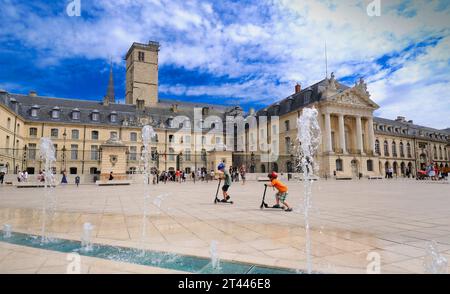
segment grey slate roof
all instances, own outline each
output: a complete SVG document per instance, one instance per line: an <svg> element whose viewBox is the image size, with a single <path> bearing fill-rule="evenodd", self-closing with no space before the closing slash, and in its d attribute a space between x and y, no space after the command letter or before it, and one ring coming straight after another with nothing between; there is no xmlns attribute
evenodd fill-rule
<svg viewBox="0 0 450 294"><path fill-rule="evenodd" d="M70 99L57 98L33 96L0 92L0 102L25 119L31 121L42 122L71 123L118 126L124 125L131 126L136 126L137 118L151 118L153 126L161 128L169 127L168 120L177 116L185 116L189 118L193 124L194 118L194 107L209 107L208 115L216 115L223 119L230 108L214 105L208 105L168 100L163 100L155 106L147 107L143 110L137 109L136 105L116 104L103 105L101 101L93 101ZM51 112L56 107L60 109L60 119L52 119ZM100 116L99 121L93 121L91 114L98 109ZM80 120L72 120L72 112L80 110ZM31 113L31 108L38 108L38 117L32 117ZM114 124L109 120L112 113L117 114L117 120ZM177 104L177 111L173 112L171 106ZM123 121L127 121L126 125Z"/></svg>
<svg viewBox="0 0 450 294"><path fill-rule="evenodd" d="M402 135L410 137L419 138L430 140L441 141L448 141L450 138L450 134L442 130L440 130L415 124L411 122L405 121L392 120L384 118L378 117L374 117L374 123L377 125L389 126L393 127L393 131L383 130L378 129L380 128L375 128L375 132L378 133L396 135ZM395 128L399 128L401 130L405 130L407 134L399 133L395 132Z"/></svg>
<svg viewBox="0 0 450 294"><path fill-rule="evenodd" d="M268 116L274 115L282 115L302 108L313 103L318 102L322 100L322 94L321 87L325 87L329 81L327 79L323 79L317 83L310 86L306 88L301 90L299 93L295 93L286 98L267 107L257 112L257 115L266 115L265 112L266 110ZM338 92L341 92L349 88L349 87L336 81L337 89Z"/></svg>

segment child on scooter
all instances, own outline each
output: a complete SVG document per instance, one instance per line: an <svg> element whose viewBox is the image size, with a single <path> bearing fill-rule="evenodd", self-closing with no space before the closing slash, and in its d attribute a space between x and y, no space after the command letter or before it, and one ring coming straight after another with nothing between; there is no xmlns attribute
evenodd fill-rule
<svg viewBox="0 0 450 294"><path fill-rule="evenodd" d="M283 208L286 212L290 212L293 210L290 206L286 201L286 199L288 195L288 187L278 179L278 174L275 171L268 175L268 176L270 180L270 184L266 184L267 186L272 187L278 190L276 194L276 204L272 207L275 208L280 208L280 201L283 206Z"/></svg>

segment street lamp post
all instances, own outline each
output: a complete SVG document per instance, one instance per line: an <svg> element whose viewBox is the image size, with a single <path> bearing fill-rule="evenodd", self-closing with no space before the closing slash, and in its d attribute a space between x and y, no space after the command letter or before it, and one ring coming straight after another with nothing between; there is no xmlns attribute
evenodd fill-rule
<svg viewBox="0 0 450 294"><path fill-rule="evenodd" d="M65 172L66 170L66 138L67 136L66 129L64 129L63 138L64 138L64 142L62 150L62 162L63 160L62 168L62 172ZM83 151L84 153L84 150Z"/></svg>

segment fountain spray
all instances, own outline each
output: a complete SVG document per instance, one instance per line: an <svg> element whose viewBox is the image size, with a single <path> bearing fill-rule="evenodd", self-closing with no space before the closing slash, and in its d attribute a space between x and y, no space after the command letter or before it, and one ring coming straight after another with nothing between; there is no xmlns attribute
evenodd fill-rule
<svg viewBox="0 0 450 294"><path fill-rule="evenodd" d="M151 151L150 147L151 139L156 136L156 132L154 130L151 126L145 125L142 130L142 137L144 148L142 152L143 170L144 192L144 203L143 214L142 237L142 253L145 249L144 243L145 244L146 233L147 229L147 222L148 210L150 195L150 187L151 165Z"/></svg>
<svg viewBox="0 0 450 294"><path fill-rule="evenodd" d="M42 212L42 220L41 239L41 243L48 243L50 240L46 226L52 221L55 213L56 207L57 202L56 193L54 193L55 181L55 177L53 173L53 166L56 160L55 153L55 149L52 141L48 138L41 138L39 145L39 153L41 158L44 163L44 198Z"/></svg>
<svg viewBox="0 0 450 294"><path fill-rule="evenodd" d="M311 202L312 190L312 179L311 177L314 173L313 169L314 167L314 156L315 156L320 144L321 133L318 118L318 111L314 108L305 108L297 122L298 132L298 141L300 142L299 151L299 159L300 165L303 171L304 195L304 219L305 223L306 245L307 266L307 270L310 275L312 271L311 240L310 235L309 210L312 206Z"/></svg>

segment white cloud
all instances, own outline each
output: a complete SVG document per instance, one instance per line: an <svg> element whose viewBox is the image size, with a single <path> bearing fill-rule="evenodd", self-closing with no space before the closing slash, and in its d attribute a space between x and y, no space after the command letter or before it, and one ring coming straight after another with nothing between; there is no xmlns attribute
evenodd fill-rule
<svg viewBox="0 0 450 294"><path fill-rule="evenodd" d="M234 78L239 81L233 83L226 81L215 86L162 85L160 90L166 94L181 95L213 95L218 97L218 101L223 97L249 97L255 101L274 101L292 93L295 82L300 82L306 86L324 78L325 73L324 50L325 40L328 44L329 72L334 71L338 77L349 76L364 76L368 82L373 99L382 106L381 112L387 115L397 111L414 119L421 117L420 108L414 106L424 102L421 94L428 96L430 101L445 101L435 106L428 106L444 116L434 126L443 128L450 125L449 116L442 113L450 110L445 93L449 93L449 62L450 8L440 9L438 1L406 1L406 11L417 13L412 18L399 9L402 0L382 1L382 16L370 18L366 13L366 4L372 1L348 0L343 1L320 0L265 0L252 3L204 1L200 0L180 1L158 0L101 0L86 4L81 12L95 17L85 19L68 17L63 13L39 17L29 6L15 4L8 0L0 0L5 23L0 31L0 41L16 39L42 53L38 66L56 65L59 60L72 57L99 58L108 59L111 55L116 63L123 62L122 58L132 42L146 42L151 39L161 41L160 64L171 65L222 77ZM402 50L415 43L438 37L443 37L435 47L429 46L418 56ZM390 60L391 68L386 69L375 63L378 58L393 53L401 54ZM405 101L405 96L414 99L402 113L397 101Z"/></svg>

